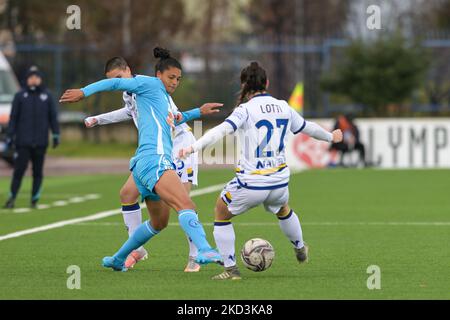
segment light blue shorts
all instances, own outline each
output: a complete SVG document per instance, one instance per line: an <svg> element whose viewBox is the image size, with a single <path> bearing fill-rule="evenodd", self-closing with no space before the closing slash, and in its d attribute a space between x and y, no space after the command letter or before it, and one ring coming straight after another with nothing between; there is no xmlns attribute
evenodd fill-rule
<svg viewBox="0 0 450 320"><path fill-rule="evenodd" d="M137 160L134 165L131 169L135 183L141 195L143 202L146 198L152 201L159 201L160 197L156 193L154 190L156 184L165 171L170 170L175 170L176 167L171 158L165 155L151 155L141 159Z"/></svg>

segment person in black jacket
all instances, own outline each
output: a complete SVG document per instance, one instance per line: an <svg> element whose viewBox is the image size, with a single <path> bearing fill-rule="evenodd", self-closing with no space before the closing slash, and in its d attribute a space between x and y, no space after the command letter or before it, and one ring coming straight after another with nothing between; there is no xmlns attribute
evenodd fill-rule
<svg viewBox="0 0 450 320"><path fill-rule="evenodd" d="M359 129L355 124L352 116L348 115L339 115L337 119L335 124L334 129L340 129L343 133L343 141L338 143L334 143L330 146L330 150L336 150L341 152L340 162L340 166L344 166L344 158L345 154L349 153L354 150L357 150L359 154L359 163L365 167L368 165L365 156L365 145L361 142L360 137Z"/></svg>
<svg viewBox="0 0 450 320"><path fill-rule="evenodd" d="M57 107L50 92L43 85L42 76L39 70L35 67L31 67L26 76L26 86L16 94L14 98L8 127L7 144L10 148L15 146L16 150L14 165L14 170L10 190L10 196L4 207L7 208L13 208L21 183L24 174L28 166L28 161L32 161L33 177L31 207L36 208L40 195L40 191L43 179L43 169L45 156L48 145L49 127L53 134L53 149L59 145L59 136L60 132L57 117Z"/></svg>

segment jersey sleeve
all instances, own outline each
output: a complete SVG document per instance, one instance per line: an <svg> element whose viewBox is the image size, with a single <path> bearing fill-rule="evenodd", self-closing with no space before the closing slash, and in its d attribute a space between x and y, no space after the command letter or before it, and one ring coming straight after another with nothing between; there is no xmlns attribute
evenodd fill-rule
<svg viewBox="0 0 450 320"><path fill-rule="evenodd" d="M200 108L196 108L185 112L181 112L182 116L182 120L176 123L177 126L189 121L197 119L201 117L201 113Z"/></svg>
<svg viewBox="0 0 450 320"><path fill-rule="evenodd" d="M291 127L290 129L293 134L297 134L303 131L306 125L306 120L298 113L292 108L290 106L291 118Z"/></svg>
<svg viewBox="0 0 450 320"><path fill-rule="evenodd" d="M314 138L322 141L331 142L333 139L333 135L329 132L324 129L317 124L313 122L307 121L301 116L292 108L290 108L291 116L291 132L294 134L303 133Z"/></svg>
<svg viewBox="0 0 450 320"><path fill-rule="evenodd" d="M106 113L105 113L87 118L86 120L89 120L93 118L96 118L98 122L98 125L104 125L121 122L131 120L132 116L128 108L129 107L123 107L123 108Z"/></svg>
<svg viewBox="0 0 450 320"><path fill-rule="evenodd" d="M48 98L49 104L49 121L50 125L53 135L59 135L60 133L60 129L58 119L58 109L57 105L56 105L52 95L48 92L49 100Z"/></svg>
<svg viewBox="0 0 450 320"><path fill-rule="evenodd" d="M306 124L302 132L307 135L321 141L332 142L333 140L333 135L314 122L306 121Z"/></svg>
<svg viewBox="0 0 450 320"><path fill-rule="evenodd" d="M172 98L170 96L170 108L171 112L175 115L180 114L182 115L182 120L178 122L179 121L175 121L175 125L178 126L189 121L197 119L201 117L201 113L200 108L195 108L185 112L180 112L178 108Z"/></svg>
<svg viewBox="0 0 450 320"><path fill-rule="evenodd" d="M215 127L210 130L192 145L194 152L197 152L205 147L213 145L215 143L226 135L233 133L234 130L226 121Z"/></svg>
<svg viewBox="0 0 450 320"><path fill-rule="evenodd" d="M15 95L13 100L12 107L10 115L10 119L9 121L7 134L10 139L14 139L16 132L19 117L20 113L20 107L21 103L20 102L20 98L21 92L20 92Z"/></svg>
<svg viewBox="0 0 450 320"><path fill-rule="evenodd" d="M237 107L229 117L225 119L224 123L225 122L232 126L233 130L234 131L235 131L243 125L248 119L248 111L245 107L241 105L242 106Z"/></svg>
<svg viewBox="0 0 450 320"><path fill-rule="evenodd" d="M81 89L85 97L89 97L91 95L99 92L108 91L126 91L137 94L140 94L154 86L155 82L152 77L138 76L131 78L121 78L105 79L91 84Z"/></svg>

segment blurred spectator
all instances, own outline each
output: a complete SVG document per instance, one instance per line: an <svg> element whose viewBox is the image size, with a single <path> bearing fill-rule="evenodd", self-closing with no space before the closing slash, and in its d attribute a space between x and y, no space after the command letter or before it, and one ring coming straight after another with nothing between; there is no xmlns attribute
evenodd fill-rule
<svg viewBox="0 0 450 320"><path fill-rule="evenodd" d="M333 143L330 148L330 150L335 150L341 153L339 166L344 166L344 158L346 154L350 154L352 151L357 150L359 154L359 163L366 167L367 163L365 159L365 148L360 139L359 131L357 127L354 123L352 117L348 115L339 115L337 119L335 124L334 129L340 129L343 133L343 141L339 143Z"/></svg>
<svg viewBox="0 0 450 320"><path fill-rule="evenodd" d="M8 148L15 147L16 150L14 164L14 170L10 190L10 195L4 207L9 209L14 207L16 197L19 191L22 179L30 160L32 161L33 179L31 201L31 207L36 208L40 195L40 191L43 179L43 169L45 156L48 145L49 128L53 134L53 148L57 147L59 143L59 125L57 119L57 108L50 92L44 87L41 73L37 67L33 66L28 71L26 75L26 86L14 96L7 136L7 144Z"/></svg>

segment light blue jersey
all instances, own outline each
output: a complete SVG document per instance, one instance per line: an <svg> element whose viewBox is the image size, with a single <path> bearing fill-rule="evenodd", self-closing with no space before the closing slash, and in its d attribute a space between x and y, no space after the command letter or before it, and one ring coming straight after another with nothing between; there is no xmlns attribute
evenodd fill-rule
<svg viewBox="0 0 450 320"><path fill-rule="evenodd" d="M86 97L99 92L106 91L126 91L136 94L138 118L139 143L135 155L130 162L130 169L133 168L138 160L153 155L163 155L168 159L172 159L172 147L171 129L166 121L170 106L170 98L160 78L138 75L131 78L115 78L102 80L87 86L81 89ZM200 109L196 108L188 112L183 112L183 122L189 121L200 117Z"/></svg>
<svg viewBox="0 0 450 320"><path fill-rule="evenodd" d="M154 201L160 200L154 189L156 184L166 170L176 169L172 159L172 142L170 125L166 121L170 106L169 96L161 80L155 77L141 76L136 76L132 78L118 78L102 80L81 89L86 97L101 91L126 91L136 94L138 117L139 145L135 155L130 161L130 165L136 185L143 199L148 199ZM199 250L196 262L202 264L222 261L222 257L216 250L212 249L206 238L206 234L203 227L199 221L198 216L194 210L189 208L178 211L178 219L181 226L188 236ZM103 258L103 266L112 268L118 271L126 271L125 260L131 252L144 244L161 231L156 229L149 220L140 226L136 230L117 252L114 256ZM183 113L183 120L187 121L196 117L200 117L200 111L198 107L189 113Z"/></svg>
<svg viewBox="0 0 450 320"><path fill-rule="evenodd" d="M154 187L166 170L171 170L176 168L172 158L172 150L173 146L171 134L171 127L166 121L171 107L169 96L160 78L138 75L131 78L115 78L102 80L87 86L81 89L86 97L99 92L106 91L127 91L136 95L136 104L138 116L137 120L139 136L138 147L134 156L130 161L130 167L137 187L143 199L149 198L154 201L159 201L159 196L154 192ZM182 112L183 120L181 123L195 119L200 117L200 109L196 108L188 112Z"/></svg>

